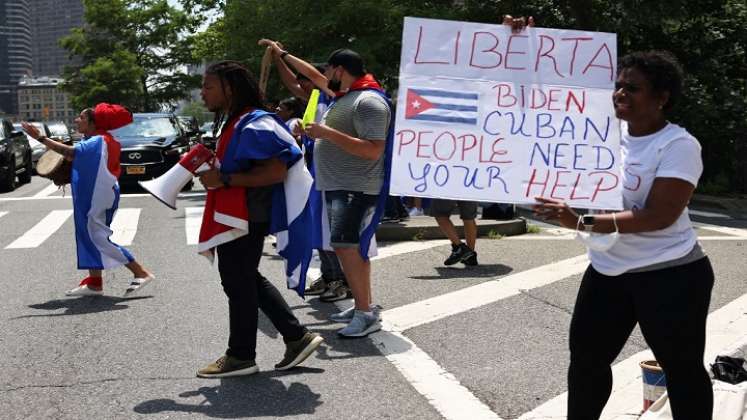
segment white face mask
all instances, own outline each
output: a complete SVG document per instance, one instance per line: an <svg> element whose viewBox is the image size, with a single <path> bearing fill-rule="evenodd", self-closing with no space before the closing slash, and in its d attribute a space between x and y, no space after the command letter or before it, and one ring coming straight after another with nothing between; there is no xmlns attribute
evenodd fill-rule
<svg viewBox="0 0 747 420"><path fill-rule="evenodd" d="M614 213L612 213L613 222L615 227L615 232L607 234L588 232L579 230L579 226L581 225L583 216L580 216L577 223L576 234L576 238L578 239L586 245L588 249L599 252L605 252L612 248L619 238L619 231Z"/></svg>

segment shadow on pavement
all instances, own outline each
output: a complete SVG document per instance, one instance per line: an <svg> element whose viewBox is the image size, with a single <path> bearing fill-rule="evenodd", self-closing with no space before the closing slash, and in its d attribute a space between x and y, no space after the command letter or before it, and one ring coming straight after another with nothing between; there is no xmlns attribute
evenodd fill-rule
<svg viewBox="0 0 747 420"><path fill-rule="evenodd" d="M409 278L420 280L443 280L463 278L480 278L495 277L505 275L513 271L513 268L502 264L487 264L473 267L466 266L462 268L457 266L451 267L435 267L435 269L438 273L438 275L426 276L413 276Z"/></svg>
<svg viewBox="0 0 747 420"><path fill-rule="evenodd" d="M270 372L244 377L220 379L220 385L212 387L201 387L197 390L184 392L178 395L183 398L204 397L203 401L195 403L182 402L171 399L155 399L142 402L134 407L133 411L139 414L154 414L164 412L177 412L196 413L215 418L282 417L291 415L312 414L322 404L321 395L313 392L307 384L295 382L287 386L275 377L296 374L323 373L323 369L308 368L300 367L288 372Z"/></svg>
<svg viewBox="0 0 747 420"><path fill-rule="evenodd" d="M61 316L80 315L127 309L129 306L124 303L145 299L149 299L153 296L143 296L128 298L109 296L84 296L84 297L65 299L57 299L42 303L28 305L28 308L53 311L61 309L65 309L63 313L47 314L37 314L27 315L11 318L11 320L18 319L40 317L54 317Z"/></svg>

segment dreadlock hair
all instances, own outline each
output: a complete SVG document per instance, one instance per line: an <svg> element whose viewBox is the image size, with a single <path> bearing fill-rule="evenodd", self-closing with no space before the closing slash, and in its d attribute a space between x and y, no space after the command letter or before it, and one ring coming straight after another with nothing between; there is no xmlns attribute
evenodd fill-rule
<svg viewBox="0 0 747 420"><path fill-rule="evenodd" d="M215 112L213 128L213 136L217 138L218 129L226 122L238 116L244 110L249 107L257 109L264 109L262 95L255 77L244 65L239 62L230 60L226 60L211 65L206 69L205 74L216 76L220 82L222 90L225 94L226 86L230 87L232 95L228 113L226 114L223 110Z"/></svg>

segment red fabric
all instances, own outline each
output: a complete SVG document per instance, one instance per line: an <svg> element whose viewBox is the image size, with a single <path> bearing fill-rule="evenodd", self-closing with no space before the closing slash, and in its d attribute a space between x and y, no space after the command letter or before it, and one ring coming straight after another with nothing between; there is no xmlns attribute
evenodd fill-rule
<svg viewBox="0 0 747 420"><path fill-rule="evenodd" d="M97 130L103 130L107 131L120 128L133 122L132 114L123 106L115 104L99 103L94 107L94 121Z"/></svg>
<svg viewBox="0 0 747 420"><path fill-rule="evenodd" d="M383 91L383 89L379 83L376 80L372 74L365 74L365 75L354 81L347 92L337 92L336 95L338 97L344 96L346 93L358 90L367 89L375 89Z"/></svg>
<svg viewBox="0 0 747 420"><path fill-rule="evenodd" d="M101 135L104 139L107 147L108 154L107 168L118 179L121 173L120 162L120 157L121 145L111 135L108 131L120 128L133 122L132 114L125 107L116 104L100 103L94 107L94 121L96 129L95 134Z"/></svg>
<svg viewBox="0 0 747 420"><path fill-rule="evenodd" d="M246 192L244 187L233 186L226 188L208 189L205 203L205 207L199 237L199 244L206 243L216 236L235 229L235 227L222 224L216 221L215 217L217 213L248 222L249 218L249 214L246 202ZM216 158L220 163L222 161L234 132L235 125L238 121L238 116L229 121L225 124L218 141L216 152ZM246 110L240 114L242 115L252 110Z"/></svg>
<svg viewBox="0 0 747 420"><path fill-rule="evenodd" d="M103 282L102 277L98 276L91 276L84 278L79 284L79 286L87 285L91 288L96 289L101 289L103 285Z"/></svg>

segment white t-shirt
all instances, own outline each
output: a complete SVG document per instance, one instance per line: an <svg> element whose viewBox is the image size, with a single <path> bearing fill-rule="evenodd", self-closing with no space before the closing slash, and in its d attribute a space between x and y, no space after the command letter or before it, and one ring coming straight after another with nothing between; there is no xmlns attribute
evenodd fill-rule
<svg viewBox="0 0 747 420"><path fill-rule="evenodd" d="M681 126L670 123L658 132L646 136L636 137L628 135L627 124L622 122L621 148L623 195L623 206L626 210L643 208L655 178L676 178L684 180L696 186L703 169L700 143ZM691 224L687 207L675 222L665 229L640 233L620 234L618 240L612 248L604 252L588 250L592 266L602 274L612 276L619 275L630 270L677 259L685 256L692 250L698 240Z"/></svg>

